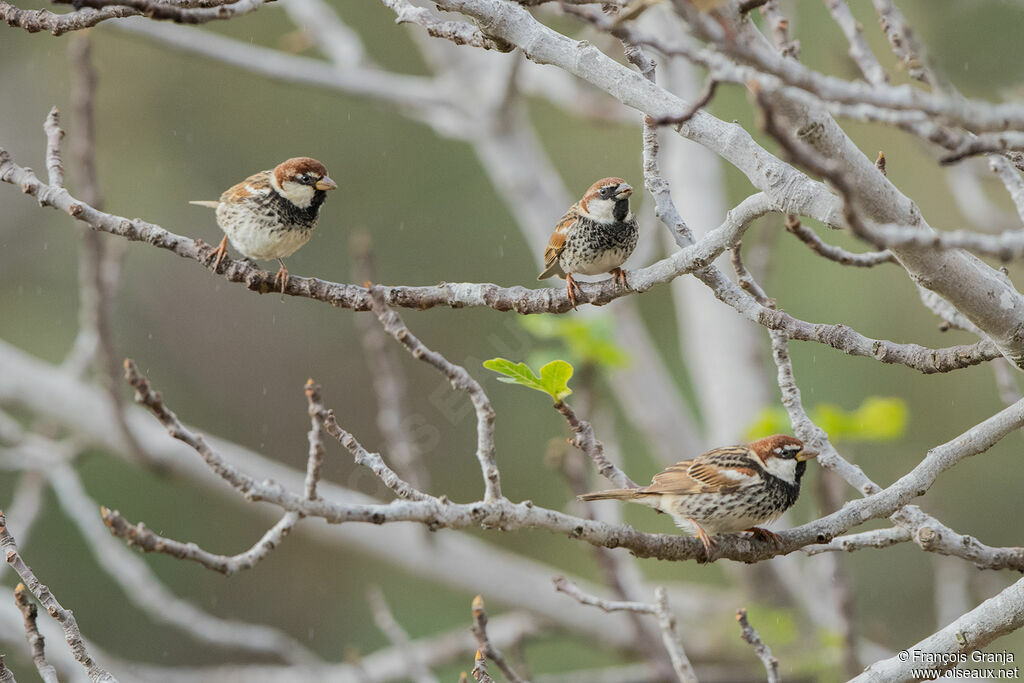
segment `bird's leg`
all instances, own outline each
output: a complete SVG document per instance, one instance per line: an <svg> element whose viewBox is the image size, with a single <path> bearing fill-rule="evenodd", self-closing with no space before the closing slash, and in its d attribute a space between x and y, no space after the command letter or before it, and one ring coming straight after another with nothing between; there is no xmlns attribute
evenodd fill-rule
<svg viewBox="0 0 1024 683"><path fill-rule="evenodd" d="M780 537L772 531L758 527L754 527L744 530L745 531L751 533L753 537L773 544L778 547L782 546L782 541Z"/></svg>
<svg viewBox="0 0 1024 683"><path fill-rule="evenodd" d="M276 285L280 279L280 291L283 295L287 286L289 279L289 272L282 259L278 258L280 264L280 268L275 276L274 281Z"/></svg>
<svg viewBox="0 0 1024 683"><path fill-rule="evenodd" d="M576 292L582 293L582 291L577 283L576 283L571 274L567 273L566 275L567 289L567 295L574 310L577 310Z"/></svg>
<svg viewBox="0 0 1024 683"><path fill-rule="evenodd" d="M225 235L216 249L211 254L211 256L217 255L216 261L213 267L215 273L217 271L222 258L226 255L227 249L227 235Z"/></svg>
<svg viewBox="0 0 1024 683"><path fill-rule="evenodd" d="M610 271L613 276L614 281L617 283L621 282L622 286L627 289L631 289L628 283L627 278L627 272L620 267L618 267Z"/></svg>
<svg viewBox="0 0 1024 683"><path fill-rule="evenodd" d="M691 518L687 518L687 521L691 523L696 530L698 536L704 546L706 554L706 561L709 562L715 559L715 542L697 522Z"/></svg>

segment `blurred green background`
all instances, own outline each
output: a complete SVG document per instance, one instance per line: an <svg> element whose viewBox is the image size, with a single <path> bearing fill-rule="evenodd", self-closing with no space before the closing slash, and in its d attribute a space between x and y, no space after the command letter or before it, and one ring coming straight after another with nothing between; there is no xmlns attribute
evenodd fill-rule
<svg viewBox="0 0 1024 683"><path fill-rule="evenodd" d="M107 210L214 243L221 237L211 213L186 201L212 198L247 175L291 156L310 155L322 160L343 189L329 198L312 244L289 259L291 273L352 282L349 235L357 227L372 234L378 282L393 284L481 281L534 286L534 257L467 145L452 143L384 106L318 89L281 84L102 26L91 33L99 81L97 108L98 170ZM163 250L133 243L127 253L114 322L117 347L136 362L187 423L299 468L305 462L308 421L302 387L308 376L316 377L340 422L373 451L382 447L354 315L303 299L257 296ZM369 619L364 593L368 582L381 583L401 624L415 637L466 625L473 591L441 588L353 553L338 553L294 537L255 568L228 579L192 564L152 555L145 559L176 593L221 616L275 624L334 661L349 647L366 654L387 643ZM850 411L871 395L899 397L910 407L904 437L891 443L839 443L844 453L884 486L914 466L926 452L1001 408L989 366L932 376L796 341L790 347L806 405L832 403ZM479 363L503 352L497 340L522 349L521 360L543 345L522 332L511 316L486 309L403 312L415 334L481 379L497 411L498 454L506 496L560 509L568 503L568 490L542 461L549 440L568 433L545 397L498 383ZM77 228L65 215L39 208L10 185L0 186L0 330L4 339L51 362L61 361L77 328ZM853 270L824 261L784 233L778 217L760 221L751 232L776 236L767 288L784 309L805 320L846 323L868 336L937 347L974 341L963 332L939 332L937 319L922 308L912 282L895 266ZM157 663L231 661L231 654L202 648L126 606L51 499L23 555L102 647ZM1024 71L1023 6L1010 2L916 0L899 3L942 69L968 96L993 99L1016 96ZM79 470L93 498L176 539L192 540L215 552L238 553L237 539L258 539L264 523L180 481L155 476L98 451L80 460ZM0 37L0 143L16 162L44 172L42 119L53 104L62 110L69 139L79 124L69 115L67 39L3 28ZM932 557L908 545L842 557L855 579L858 626L865 635L899 650L934 631ZM993 545L1020 545L1020 435L944 475L921 503L950 527ZM620 175L641 186L639 127L579 122L545 102L533 101L530 114L559 172L574 194L602 175ZM940 230L975 226L956 206L931 149L898 131L852 124L844 126L867 155L885 149L890 177ZM426 453L435 492L464 502L481 495L471 416L450 425L428 398L443 382L433 370L401 353L412 409L441 427L440 439ZM380 3L332 3L381 65L406 73L427 73L408 34ZM805 63L842 77L857 77L844 41L821 2L785 3ZM597 578L588 547L544 532L469 533L582 575ZM765 613L757 626L783 663L783 673L839 678L832 655L807 652L787 626L788 616ZM199 28L278 48L293 30L282 10L272 4L252 15ZM640 306L673 373L690 393L670 311L667 286L640 296ZM599 665L614 659L569 638L529 646L535 672ZM761 142L743 89L724 86L711 106L712 114L744 124ZM727 582L721 567L642 562L651 578ZM619 419L628 473L640 481L658 468L635 431ZM894 66L867 0L850 3L898 83L906 79ZM331 444L324 477L345 485L358 478L348 454ZM989 597L1018 575L971 572L975 600ZM626 511L627 520L645 531L672 531L668 522L640 509ZM992 201L1013 212L1002 186L983 169L985 189ZM746 178L727 168L731 202L751 192ZM1024 635L1015 634L987 648L1024 654ZM816 516L815 496L805 494L793 515L796 522ZM0 507L8 503L16 478L5 472L0 479ZM731 612L710 628L734 636ZM857 249L840 234L828 233L827 240ZM648 225L641 238L651 240L662 226ZM807 491L813 491L818 474L812 466ZM252 600L272 592L279 600Z"/></svg>

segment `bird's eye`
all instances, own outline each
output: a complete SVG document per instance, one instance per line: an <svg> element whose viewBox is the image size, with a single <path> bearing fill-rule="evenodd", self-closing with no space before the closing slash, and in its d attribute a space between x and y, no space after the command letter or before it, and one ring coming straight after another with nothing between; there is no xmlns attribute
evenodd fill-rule
<svg viewBox="0 0 1024 683"><path fill-rule="evenodd" d="M311 184L311 177L307 174L300 174L296 176L296 181L301 184Z"/></svg>
<svg viewBox="0 0 1024 683"><path fill-rule="evenodd" d="M615 186L606 186L601 189L600 193L603 198L607 198L611 197L615 190Z"/></svg>

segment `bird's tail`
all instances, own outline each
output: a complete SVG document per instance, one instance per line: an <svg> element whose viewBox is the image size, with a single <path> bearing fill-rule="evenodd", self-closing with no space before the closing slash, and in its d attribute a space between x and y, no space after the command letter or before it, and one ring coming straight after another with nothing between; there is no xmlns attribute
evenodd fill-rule
<svg viewBox="0 0 1024 683"><path fill-rule="evenodd" d="M583 501L606 500L629 500L643 496L642 489L636 488L631 489L620 489L610 490L588 493L577 496L578 500Z"/></svg>
<svg viewBox="0 0 1024 683"><path fill-rule="evenodd" d="M561 267L557 259L538 276L537 280L544 280L556 275L564 279L565 277L565 272Z"/></svg>
<svg viewBox="0 0 1024 683"><path fill-rule="evenodd" d="M193 201L189 201L190 204L212 208L217 209L220 203L219 201L203 200L197 200Z"/></svg>

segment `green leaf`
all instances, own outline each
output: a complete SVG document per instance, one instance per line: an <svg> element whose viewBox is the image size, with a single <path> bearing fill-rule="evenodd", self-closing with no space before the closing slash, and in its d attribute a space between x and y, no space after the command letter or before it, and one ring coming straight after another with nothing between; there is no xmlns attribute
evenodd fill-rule
<svg viewBox="0 0 1024 683"><path fill-rule="evenodd" d="M573 392L568 386L568 382L572 377L574 370L573 366L569 363L563 360L555 360L546 364L540 368L540 378L546 390L556 401L561 401Z"/></svg>
<svg viewBox="0 0 1024 683"><path fill-rule="evenodd" d="M609 368L618 368L628 365L629 354L614 341L613 319L609 315L598 316L586 319L562 316L546 315L525 316L521 321L522 326L535 337L561 342L570 358L580 363L587 363Z"/></svg>
<svg viewBox="0 0 1024 683"><path fill-rule="evenodd" d="M484 367L505 376L497 378L503 382L516 384L549 394L558 403L573 392L567 385L574 372L572 365L563 360L554 360L541 367L539 376L528 366L524 362L516 363L503 358L493 358L483 363Z"/></svg>
<svg viewBox="0 0 1024 683"><path fill-rule="evenodd" d="M885 442L901 438L905 432L910 413L905 403L901 398L872 396L865 399L859 407L851 411L846 411L834 404L819 404L809 411L811 419L826 432L833 441ZM762 411L747 431L748 438L755 439L768 434L788 431L790 427L788 415L782 407L772 406Z"/></svg>

